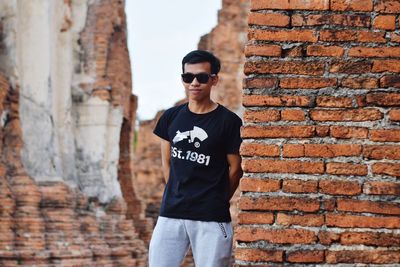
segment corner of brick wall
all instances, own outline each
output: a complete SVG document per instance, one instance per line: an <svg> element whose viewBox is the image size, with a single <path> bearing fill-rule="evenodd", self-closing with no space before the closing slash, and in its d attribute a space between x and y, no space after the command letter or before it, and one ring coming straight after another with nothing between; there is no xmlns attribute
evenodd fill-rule
<svg viewBox="0 0 400 267"><path fill-rule="evenodd" d="M290 1L272 0L252 0L249 18L249 41L245 50L246 58L243 97L245 127L241 130L244 141L241 151L245 173L240 185L242 195L240 199L235 258L237 266L284 266L301 264L301 266L357 264L400 264L400 29L399 25L400 1L366 0L294 0Z"/></svg>

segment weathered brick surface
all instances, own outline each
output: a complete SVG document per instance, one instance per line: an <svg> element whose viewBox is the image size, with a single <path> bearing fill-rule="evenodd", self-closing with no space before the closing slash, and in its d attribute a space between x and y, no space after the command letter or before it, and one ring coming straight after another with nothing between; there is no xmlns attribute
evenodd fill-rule
<svg viewBox="0 0 400 267"><path fill-rule="evenodd" d="M85 2L73 6L72 1L52 1L49 16L55 21L49 21L48 34L58 40L50 45L55 51L46 51L36 57L73 53L68 47L83 51L79 56L60 60L71 64L60 68L68 73L75 67L84 69L88 84L78 84L81 80L70 73L70 77L61 83L85 90L85 97L96 96L108 102L123 113L124 126L116 125L115 131L121 131L120 154L117 158L123 162L118 177L125 199L118 197L107 203L102 203L96 198L90 198L81 191L80 186L72 187L63 182L68 177L42 177L48 182L38 182L28 174L21 160L21 152L27 138L22 131L24 122L19 111L38 104L32 99L22 106L24 96L19 94L20 88L25 80L19 74L6 77L2 72L31 75L43 74L41 63L34 67L33 73L19 65L7 65L18 58L26 56L23 51L6 50L21 41L14 40L16 32L31 35L38 34L15 23L21 19L20 8L26 8L26 4L16 5L15 1L9 1L9 6L3 9L5 1L1 3L0 14L0 110L4 120L0 128L0 202L0 266L146 266L146 257L147 249L144 240L149 237L149 222L140 218L141 214L140 202L132 192L130 147L135 119L135 99L132 95L131 73L126 38L126 22L124 10L124 1L104 0ZM48 147L49 151L78 148L62 142L70 139L63 139L55 133L69 128L64 125L60 126L55 114L48 114L54 127L52 138L60 140L50 143L59 147ZM54 112L65 112L67 120L76 120L74 116L67 116L76 102L69 102L68 110L58 107L57 96L50 102L42 102L42 106L55 106ZM50 96L57 95L59 88L54 87L54 78L63 80L63 75L48 76L49 83L44 86ZM80 33L72 32L71 25L80 24L70 20L78 13L77 20L86 17ZM57 156L75 152L63 151L55 156L56 160L53 164L71 166L65 162L71 158L57 158ZM31 23L40 25L40 20L34 16L27 18ZM65 25L59 25L57 16L64 17ZM54 174L37 172L35 178ZM2 24L6 15L7 27L4 34ZM127 210L135 206L130 204L137 204L133 215ZM55 62L50 65L58 72L59 65ZM7 46L2 42L7 37ZM61 124L70 124L64 120ZM37 88L39 92L44 88ZM38 144L44 140L37 140Z"/></svg>
<svg viewBox="0 0 400 267"><path fill-rule="evenodd" d="M272 1L252 0L250 17L255 21L249 24L249 50L261 51L248 53L244 69L246 75L243 94L245 113L245 125L241 131L245 142L258 144L253 149L245 147L242 154L245 177L239 205L243 218L237 231L238 247L246 252L246 257L241 254L237 258L238 266L305 266L380 265L385 264L396 266L400 263L400 247L398 231L400 227L400 208L398 199L400 195L400 110L400 76L399 22L400 1L390 0ZM292 239L292 234L297 234L297 240ZM275 16L276 22L267 20ZM290 19L287 26L287 15ZM251 219L252 212L256 217Z"/></svg>

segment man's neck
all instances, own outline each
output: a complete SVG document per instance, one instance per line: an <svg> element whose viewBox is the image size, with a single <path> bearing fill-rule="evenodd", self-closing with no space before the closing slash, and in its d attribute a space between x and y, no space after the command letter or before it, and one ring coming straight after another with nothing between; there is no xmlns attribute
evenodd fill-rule
<svg viewBox="0 0 400 267"><path fill-rule="evenodd" d="M188 106L190 111L194 113L201 114L207 113L212 111L217 108L218 104L209 99L208 101L204 101L200 102L196 101L189 101Z"/></svg>

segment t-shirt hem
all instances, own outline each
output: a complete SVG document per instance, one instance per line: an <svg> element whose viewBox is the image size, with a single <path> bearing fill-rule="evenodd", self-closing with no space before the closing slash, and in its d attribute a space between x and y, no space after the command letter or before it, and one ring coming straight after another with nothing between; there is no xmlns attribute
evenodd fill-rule
<svg viewBox="0 0 400 267"><path fill-rule="evenodd" d="M160 216L163 217L178 219L193 220L197 221L216 222L231 222L231 218L223 218L219 217L219 218L214 217L208 218L204 218L193 216L185 216L173 214L167 214L161 213Z"/></svg>

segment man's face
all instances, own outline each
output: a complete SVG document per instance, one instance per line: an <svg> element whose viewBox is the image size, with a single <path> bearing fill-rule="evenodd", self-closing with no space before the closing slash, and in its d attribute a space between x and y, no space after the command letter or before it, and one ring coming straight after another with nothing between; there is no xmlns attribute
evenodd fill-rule
<svg viewBox="0 0 400 267"><path fill-rule="evenodd" d="M187 83L182 80L182 82L189 100L202 101L210 98L210 94L212 86L216 85L218 81L218 76L210 76L207 83L201 83L195 78L191 83ZM203 73L211 75L211 64L208 62L203 62L199 63L191 64L186 63L184 66L184 73L198 74Z"/></svg>

